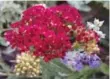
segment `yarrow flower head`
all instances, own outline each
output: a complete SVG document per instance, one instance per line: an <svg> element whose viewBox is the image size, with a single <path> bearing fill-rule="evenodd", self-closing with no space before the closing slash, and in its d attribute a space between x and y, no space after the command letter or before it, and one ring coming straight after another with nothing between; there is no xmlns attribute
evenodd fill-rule
<svg viewBox="0 0 110 79"><path fill-rule="evenodd" d="M18 55L17 55L15 68L14 69L14 74L15 72L17 76L23 76L30 77L34 77L39 76L39 75L41 72L40 62L40 58L36 58L38 57L33 56L31 52L27 51L28 52L22 52L22 54ZM31 54L30 55L30 53L31 53Z"/></svg>
<svg viewBox="0 0 110 79"><path fill-rule="evenodd" d="M66 51L69 51L67 50L71 49L70 37L68 33L70 29L66 26L68 26L68 24L80 25L80 26L83 25L81 21L81 17L76 9L68 5L64 5L56 6L48 8L45 7L41 5L38 5L31 7L24 11L21 20L12 24L11 23L12 30L7 31L5 34L6 39L9 41L12 46L12 47L16 47L21 51L29 51L32 46L34 50L33 52L35 56L42 56L46 62L47 61L48 61L55 58L60 58L64 56ZM65 11L66 9L66 13Z"/></svg>

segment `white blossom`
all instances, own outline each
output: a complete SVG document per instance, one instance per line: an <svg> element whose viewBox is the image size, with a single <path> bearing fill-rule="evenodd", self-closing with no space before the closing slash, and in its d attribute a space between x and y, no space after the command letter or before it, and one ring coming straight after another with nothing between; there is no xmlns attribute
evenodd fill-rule
<svg viewBox="0 0 110 79"><path fill-rule="evenodd" d="M93 29L95 26L93 23L89 22L87 22L87 25L88 29Z"/></svg>
<svg viewBox="0 0 110 79"><path fill-rule="evenodd" d="M98 21L100 20L95 18L94 21L94 23L90 22L87 22L87 28L90 29L91 29L97 33L100 37L101 38L105 38L105 34L101 31L100 32L100 27L103 25L104 21Z"/></svg>
<svg viewBox="0 0 110 79"><path fill-rule="evenodd" d="M101 27L103 25L104 21L98 21L100 20L95 18L94 20L94 24L99 27Z"/></svg>

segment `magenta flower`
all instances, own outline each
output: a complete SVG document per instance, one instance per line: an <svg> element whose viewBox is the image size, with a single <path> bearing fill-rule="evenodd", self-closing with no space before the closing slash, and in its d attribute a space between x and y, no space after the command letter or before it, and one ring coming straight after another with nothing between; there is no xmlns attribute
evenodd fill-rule
<svg viewBox="0 0 110 79"><path fill-rule="evenodd" d="M76 9L68 5L63 5L47 8L41 5L38 5L31 7L24 11L21 20L12 24L11 23L12 30L6 32L5 35L6 39L9 41L12 46L17 48L21 51L28 51L32 46L34 49L34 53L32 53L36 56L42 56L46 62L47 61L48 61L55 58L62 58L65 54L65 52L71 49L70 36L69 38L68 32L71 30L67 27L67 23L75 23L77 25L81 24L81 17ZM59 17L59 14L57 12L57 8L61 13ZM66 12L64 11L67 10Z"/></svg>

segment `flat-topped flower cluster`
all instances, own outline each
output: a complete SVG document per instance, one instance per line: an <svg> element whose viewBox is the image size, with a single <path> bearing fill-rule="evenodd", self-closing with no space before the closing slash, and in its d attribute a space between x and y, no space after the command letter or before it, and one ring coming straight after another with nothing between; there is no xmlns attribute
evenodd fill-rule
<svg viewBox="0 0 110 79"><path fill-rule="evenodd" d="M104 36L105 35L101 32L100 34L99 29L95 31L94 24L88 22L88 28L86 28L84 24L82 22L82 18L78 11L74 8L69 5L64 4L58 6L48 7L48 8L42 5L36 5L32 7L29 8L23 12L21 20L11 24L11 26L12 30L7 31L5 34L6 39L9 41L13 48L14 47L15 47L22 52L27 51L31 51L29 50L33 49L33 55L37 56L38 57L43 57L45 61L48 61L55 58L62 58L64 59L66 55L66 52L72 50L81 48L82 49L87 52L87 55L90 55L100 50L97 44L100 40L102 37L101 35L103 34L103 38ZM99 21L99 20L96 19L95 24L101 23ZM100 25L100 27L102 23L103 24L102 22ZM96 26L96 27L100 28L97 26ZM75 39L72 39L73 38Z"/></svg>

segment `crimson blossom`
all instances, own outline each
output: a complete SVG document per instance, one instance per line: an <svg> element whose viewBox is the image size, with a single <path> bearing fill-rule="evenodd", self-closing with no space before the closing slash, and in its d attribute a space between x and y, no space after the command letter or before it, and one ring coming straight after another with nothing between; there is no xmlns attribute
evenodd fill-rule
<svg viewBox="0 0 110 79"><path fill-rule="evenodd" d="M81 21L82 19L80 15L76 9L68 5L64 5L66 4L63 5L55 6L48 8L45 7L41 5L36 5L32 7L29 8L23 12L21 20L11 24L11 26L12 30L7 31L5 34L6 40L8 40L12 46L13 47L15 47L21 51L21 52L26 51L30 51L31 48L33 48L33 54L38 57L43 57L45 61L48 61L55 58L62 58L65 54L66 51L70 50L72 45L70 41L70 37L69 35L70 29L66 26L71 25L76 27L80 26L84 26L83 25Z"/></svg>

